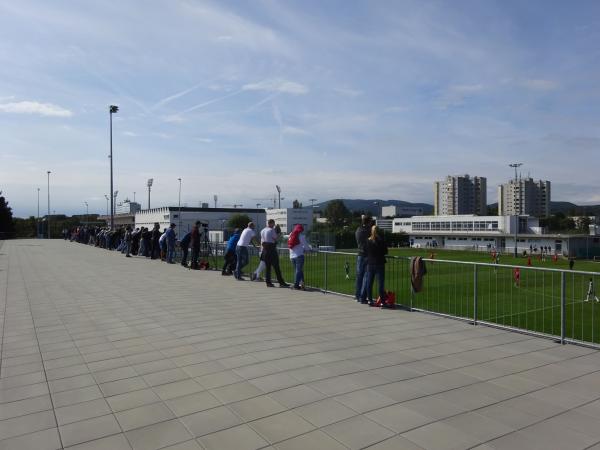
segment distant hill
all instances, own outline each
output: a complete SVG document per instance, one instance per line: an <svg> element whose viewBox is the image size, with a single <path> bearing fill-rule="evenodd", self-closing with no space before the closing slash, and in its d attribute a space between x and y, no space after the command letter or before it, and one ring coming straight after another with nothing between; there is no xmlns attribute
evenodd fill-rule
<svg viewBox="0 0 600 450"><path fill-rule="evenodd" d="M346 207L351 211L367 211L374 215L378 215L381 207L386 206L417 207L423 209L425 215L433 214L433 205L425 203L415 203L399 200L363 199L342 199ZM593 215L600 216L600 205L579 205L569 202L551 202L551 213L554 214L561 212L567 215ZM313 205L316 210L324 210L330 200ZM490 208L497 208L498 204L494 203L487 206ZM378 205L374 204L378 201Z"/></svg>
<svg viewBox="0 0 600 450"><path fill-rule="evenodd" d="M551 201L550 208L551 214L555 214L561 212L566 215L574 215L578 216L581 215L600 215L600 205L577 205L573 203L569 202ZM487 206L490 208L496 208L497 210L498 205L497 203L494 203Z"/></svg>
<svg viewBox="0 0 600 450"><path fill-rule="evenodd" d="M425 214L429 214L433 212L433 205L425 203L414 203L398 200L365 199L342 199L346 207L351 211L362 211L369 212L373 215L378 215L381 207L384 206L389 206L412 207L422 208ZM323 202L314 205L315 209L320 210L324 210L330 200ZM374 203L378 201L378 205Z"/></svg>

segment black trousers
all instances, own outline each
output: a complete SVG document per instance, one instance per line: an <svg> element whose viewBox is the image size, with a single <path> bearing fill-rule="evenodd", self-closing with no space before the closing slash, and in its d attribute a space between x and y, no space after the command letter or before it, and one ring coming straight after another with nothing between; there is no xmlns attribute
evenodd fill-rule
<svg viewBox="0 0 600 450"><path fill-rule="evenodd" d="M235 251L227 251L224 257L224 264L222 270L223 273L227 273L231 274L235 270L237 262L237 259Z"/></svg>
<svg viewBox="0 0 600 450"><path fill-rule="evenodd" d="M274 269L279 284L286 284L282 276L279 261L276 245L274 244L263 244L263 251L264 259L266 266L266 283L269 284L271 283L271 269Z"/></svg>

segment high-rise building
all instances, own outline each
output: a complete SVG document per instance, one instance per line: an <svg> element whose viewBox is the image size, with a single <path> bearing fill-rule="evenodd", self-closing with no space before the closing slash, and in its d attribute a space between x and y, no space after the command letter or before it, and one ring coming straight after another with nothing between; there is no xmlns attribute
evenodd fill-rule
<svg viewBox="0 0 600 450"><path fill-rule="evenodd" d="M510 180L508 183L498 186L498 215L529 215L537 217L546 217L550 216L551 185L550 181L540 180L536 181L531 178L521 178Z"/></svg>
<svg viewBox="0 0 600 450"><path fill-rule="evenodd" d="M487 182L485 177L471 177L467 175L461 176L447 176L445 180L434 182L434 215L453 215L466 214L487 215Z"/></svg>

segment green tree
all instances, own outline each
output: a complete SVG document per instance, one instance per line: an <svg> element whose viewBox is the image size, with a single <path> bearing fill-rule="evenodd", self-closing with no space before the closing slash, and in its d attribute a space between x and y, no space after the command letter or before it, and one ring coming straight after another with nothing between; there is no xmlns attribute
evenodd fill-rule
<svg viewBox="0 0 600 450"><path fill-rule="evenodd" d="M590 218L585 216L579 219L578 224L578 229L583 232L588 232L589 230L589 226L592 222Z"/></svg>
<svg viewBox="0 0 600 450"><path fill-rule="evenodd" d="M2 191L0 191L0 239L10 237L14 237L15 228L12 213L12 209L9 205L4 196L2 196Z"/></svg>
<svg viewBox="0 0 600 450"><path fill-rule="evenodd" d="M237 228L244 229L252 220L248 215L244 214L235 214L230 217L230 218L228 222L228 227L233 229Z"/></svg>
<svg viewBox="0 0 600 450"><path fill-rule="evenodd" d="M351 217L351 212L347 208L344 203L341 199L336 199L330 201L325 209L324 214L328 221L329 225L335 228L340 228L350 223Z"/></svg>

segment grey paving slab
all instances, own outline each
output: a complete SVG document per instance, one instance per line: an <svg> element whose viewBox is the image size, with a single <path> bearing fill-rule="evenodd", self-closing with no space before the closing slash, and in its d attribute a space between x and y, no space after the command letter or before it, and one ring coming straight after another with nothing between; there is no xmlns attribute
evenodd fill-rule
<svg viewBox="0 0 600 450"><path fill-rule="evenodd" d="M597 423L600 418L600 353L594 349L559 345L552 341L407 311L373 311L341 296L266 288L260 283L238 283L215 272L195 272L143 258L124 258L121 254L58 240L54 241L5 241L0 254L1 280L8 288L0 293L0 309L3 313L0 347L0 449L157 449L188 450L219 448L337 449L342 448L406 449L433 448L593 448L600 439Z"/></svg>

